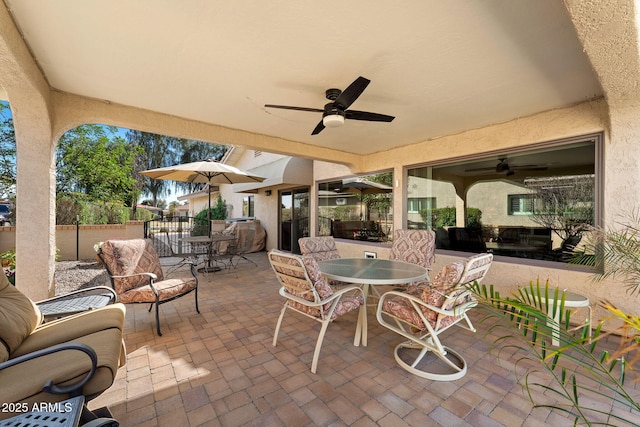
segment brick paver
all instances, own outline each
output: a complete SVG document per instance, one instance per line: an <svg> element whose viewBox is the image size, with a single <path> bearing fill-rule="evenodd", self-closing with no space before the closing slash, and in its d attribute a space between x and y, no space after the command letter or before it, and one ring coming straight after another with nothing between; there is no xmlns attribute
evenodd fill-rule
<svg viewBox="0 0 640 427"><path fill-rule="evenodd" d="M236 270L200 275L199 299L201 314L196 313L193 294L160 306L163 337L156 336L153 313L147 311L148 305L128 305L125 334L129 363L119 371L115 384L105 393L89 403L90 408L108 407L122 426L307 426L342 425L365 426L507 426L572 425L568 416L544 408L534 409L512 372L518 356L510 352L499 361L489 352L489 343L483 340L487 325L478 321L484 314L472 312L471 316L479 330L474 334L456 327L444 333L442 340L463 355L469 364L467 376L452 382L435 382L415 376L398 367L393 356L393 348L402 338L377 324L373 315L369 315L369 347L353 347L355 313L351 313L328 326L316 374L310 373L310 365L320 325L288 311L281 328L277 347L272 346L273 331L284 299L278 295L278 284L263 252L249 255L259 265L242 264ZM536 392L544 403L553 402L553 396ZM535 375L536 380L549 383L544 373ZM640 422L638 414L629 415L629 419Z"/></svg>

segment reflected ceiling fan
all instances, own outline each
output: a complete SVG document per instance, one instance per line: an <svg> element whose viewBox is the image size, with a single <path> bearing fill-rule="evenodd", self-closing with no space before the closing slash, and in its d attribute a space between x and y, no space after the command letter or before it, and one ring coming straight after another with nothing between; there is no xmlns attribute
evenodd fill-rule
<svg viewBox="0 0 640 427"><path fill-rule="evenodd" d="M535 165L514 165L510 164L508 158L500 158L498 164L494 167L490 167L470 169L465 170L465 172L485 172L489 173L494 172L499 174L504 172L506 176L510 176L514 175L516 171L543 171L549 169L545 166Z"/></svg>
<svg viewBox="0 0 640 427"><path fill-rule="evenodd" d="M396 117L387 115L369 112L348 109L364 91L371 81L363 77L359 77L353 82L343 91L334 88L326 90L326 98L332 102L325 104L324 109L265 104L265 108L273 108L322 113L322 119L314 129L310 135L316 135L322 131L325 127L338 127L343 125L345 119L367 121L390 122Z"/></svg>

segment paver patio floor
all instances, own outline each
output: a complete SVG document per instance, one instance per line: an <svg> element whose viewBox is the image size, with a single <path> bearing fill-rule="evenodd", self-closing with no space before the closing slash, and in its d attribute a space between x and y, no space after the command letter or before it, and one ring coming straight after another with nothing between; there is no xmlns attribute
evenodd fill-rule
<svg viewBox="0 0 640 427"><path fill-rule="evenodd" d="M289 311L285 316L276 348L271 345L274 327L284 300L278 294L278 284L264 253L249 254L258 265L242 264L235 270L202 275L199 290L200 314L196 313L193 294L161 306L162 338L155 335L154 314L147 311L148 305L127 305L125 339L129 358L111 388L89 404L92 409L107 406L123 426L339 426L343 425L364 426L559 426L572 425L572 419L544 408L533 409L526 393L516 381L512 370L517 356L503 357L498 361L484 338L488 326L478 321L484 314L476 309L470 315L479 331L475 334L456 327L442 334L443 341L463 355L469 364L467 376L452 382L435 382L409 374L395 363L392 352L400 337L379 325L373 315L369 315L369 341L367 347L354 347L355 313L350 313L329 326L320 356L317 374L310 373L311 360L320 324ZM640 416L628 414L630 422L640 423ZM544 401L553 402L554 396L540 395Z"/></svg>

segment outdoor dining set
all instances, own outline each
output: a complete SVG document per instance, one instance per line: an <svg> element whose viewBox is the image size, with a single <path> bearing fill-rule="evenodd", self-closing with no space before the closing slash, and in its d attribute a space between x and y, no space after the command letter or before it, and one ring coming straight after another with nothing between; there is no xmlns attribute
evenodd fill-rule
<svg viewBox="0 0 640 427"><path fill-rule="evenodd" d="M365 258L340 258L333 237L309 237L300 239L301 256L274 250L267 255L281 286L279 293L286 299L275 328L273 346L277 344L278 334L286 311L291 310L320 322L322 326L316 344L310 372L316 373L323 340L328 326L334 319L358 309L354 342L354 346L367 346L367 307L373 306L377 322L406 339L395 347L394 356L398 365L415 375L438 381L448 381L460 378L466 374L467 365L462 355L442 344L439 335L454 325L476 332L466 312L477 304L466 285L483 279L492 263L493 255L489 253L479 254L447 265L431 280L429 270L434 259L435 233L427 230L396 230L389 259ZM383 294L378 289L383 286L392 288Z"/></svg>

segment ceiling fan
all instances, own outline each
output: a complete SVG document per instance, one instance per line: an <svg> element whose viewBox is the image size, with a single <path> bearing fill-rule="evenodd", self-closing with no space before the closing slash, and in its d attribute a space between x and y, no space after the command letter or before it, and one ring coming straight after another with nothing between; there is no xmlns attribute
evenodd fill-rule
<svg viewBox="0 0 640 427"><path fill-rule="evenodd" d="M326 98L332 102L326 103L323 109L265 104L265 108L273 108L322 113L322 119L314 129L310 135L316 135L322 131L325 127L338 127L344 124L344 119L367 121L390 122L396 117L387 115L369 112L348 109L351 104L356 101L366 88L371 81L363 77L359 77L353 82L343 91L334 88L326 90Z"/></svg>
<svg viewBox="0 0 640 427"><path fill-rule="evenodd" d="M490 167L470 169L465 170L465 172L490 172L492 171L499 174L504 172L506 176L511 176L515 174L515 171L543 171L549 169L545 166L533 165L515 165L509 164L509 158L500 158L498 164L494 167Z"/></svg>

